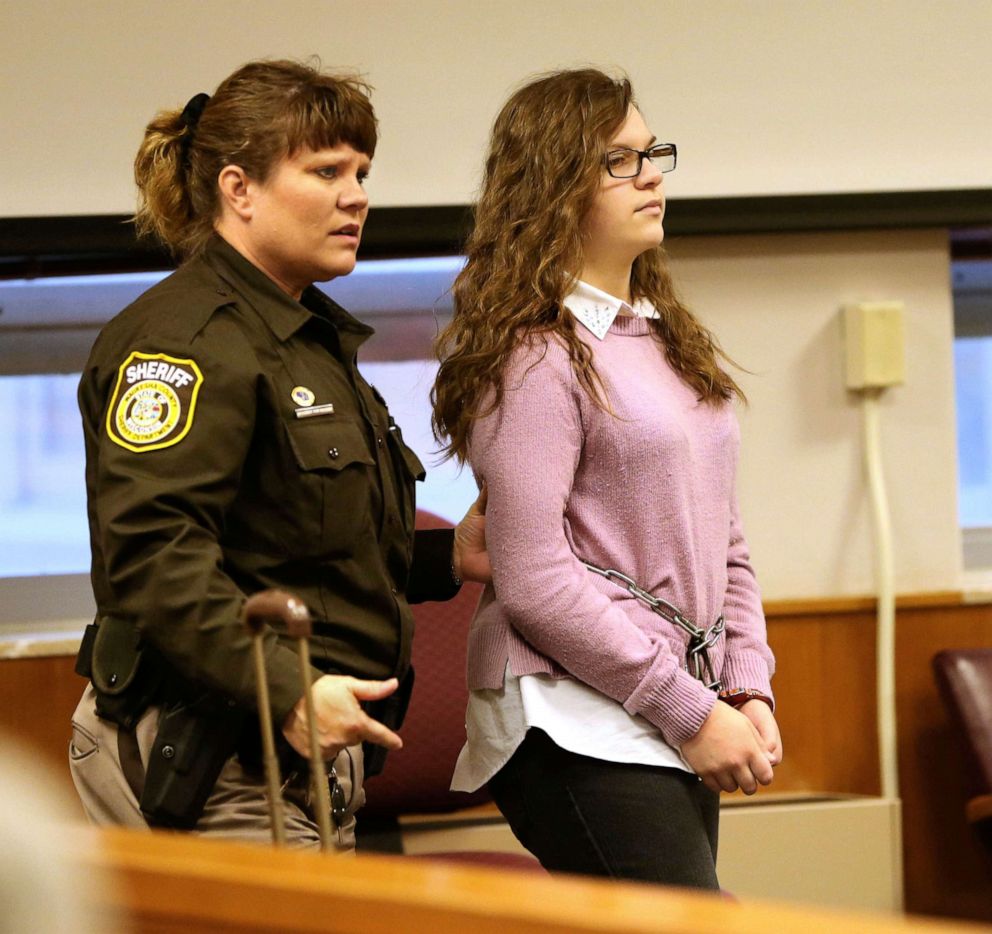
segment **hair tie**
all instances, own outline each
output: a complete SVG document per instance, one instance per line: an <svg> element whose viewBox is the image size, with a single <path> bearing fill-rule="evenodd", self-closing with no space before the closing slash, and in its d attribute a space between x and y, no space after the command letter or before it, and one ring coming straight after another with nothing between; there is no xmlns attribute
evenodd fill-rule
<svg viewBox="0 0 992 934"><path fill-rule="evenodd" d="M181 149L182 165L185 170L189 171L191 160L190 152L193 136L207 102L211 99L209 94L203 93L198 93L191 98L185 106L181 114L180 118L186 130L180 141Z"/></svg>
<svg viewBox="0 0 992 934"><path fill-rule="evenodd" d="M200 93L193 96L188 102L182 112L181 119L188 132L193 134L205 107L210 98L210 94Z"/></svg>

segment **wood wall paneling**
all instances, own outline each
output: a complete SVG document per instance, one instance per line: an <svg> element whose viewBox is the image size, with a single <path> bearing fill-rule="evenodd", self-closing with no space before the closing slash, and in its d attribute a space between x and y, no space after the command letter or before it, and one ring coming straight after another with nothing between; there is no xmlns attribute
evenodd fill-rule
<svg viewBox="0 0 992 934"><path fill-rule="evenodd" d="M769 617L769 641L778 662L773 684L776 697L776 713L782 733L785 755L770 791L820 791L857 794L879 794L880 788L877 772L878 749L874 705L875 675L875 636L872 616L866 613L840 613L826 618L808 615Z"/></svg>
<svg viewBox="0 0 992 934"><path fill-rule="evenodd" d="M86 684L85 680L74 673L74 657L59 656L0 660L0 736L19 743L46 763L53 776L75 796L68 769L68 746L71 735L71 716Z"/></svg>

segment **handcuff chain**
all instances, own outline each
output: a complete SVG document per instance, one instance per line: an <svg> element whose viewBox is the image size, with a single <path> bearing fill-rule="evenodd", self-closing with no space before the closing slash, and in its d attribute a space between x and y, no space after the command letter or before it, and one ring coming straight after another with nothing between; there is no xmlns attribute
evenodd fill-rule
<svg viewBox="0 0 992 934"><path fill-rule="evenodd" d="M698 626L671 603L646 591L627 575L614 569L604 569L586 562L580 562L589 570L624 587L631 595L667 621L675 625L689 635L685 668L695 678L703 683L705 687L715 691L722 691L722 683L714 675L707 651L715 645L725 629L725 620L722 614L707 630Z"/></svg>

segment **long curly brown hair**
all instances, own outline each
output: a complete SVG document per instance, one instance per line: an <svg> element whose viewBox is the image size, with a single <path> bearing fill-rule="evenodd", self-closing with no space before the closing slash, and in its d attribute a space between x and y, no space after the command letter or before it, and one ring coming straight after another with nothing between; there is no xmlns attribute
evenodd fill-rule
<svg viewBox="0 0 992 934"><path fill-rule="evenodd" d="M605 391L593 364L591 349L578 335L574 318L562 304L582 269L581 223L601 186L607 146L635 104L630 81L589 68L548 73L519 88L509 99L494 123L473 230L466 244L467 262L453 285L454 316L434 343L440 366L431 394L434 432L446 456L465 461L473 420L491 413L502 401L504 371L511 353L528 335L556 336L568 351L578 382L598 405L608 409ZM671 365L704 402L717 405L745 394L718 362L727 359L711 334L678 300L661 246L641 254L632 265L631 300L646 298L660 313L651 323Z"/></svg>

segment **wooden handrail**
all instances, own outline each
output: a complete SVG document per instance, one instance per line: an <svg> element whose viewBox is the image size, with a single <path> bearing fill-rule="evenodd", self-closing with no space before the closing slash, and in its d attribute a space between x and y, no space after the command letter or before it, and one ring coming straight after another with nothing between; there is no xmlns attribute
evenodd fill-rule
<svg viewBox="0 0 992 934"><path fill-rule="evenodd" d="M100 870L114 881L102 904L131 917L135 934L197 934L221 930L258 934L320 932L359 932L363 934L567 934L728 934L766 934L770 931L825 934L847 929L874 934L946 934L975 930L968 925L761 903L735 903L719 897L642 885L479 868L436 861L384 856L334 857L158 832L140 832L117 829L74 828L68 833L70 852L81 871Z"/></svg>

